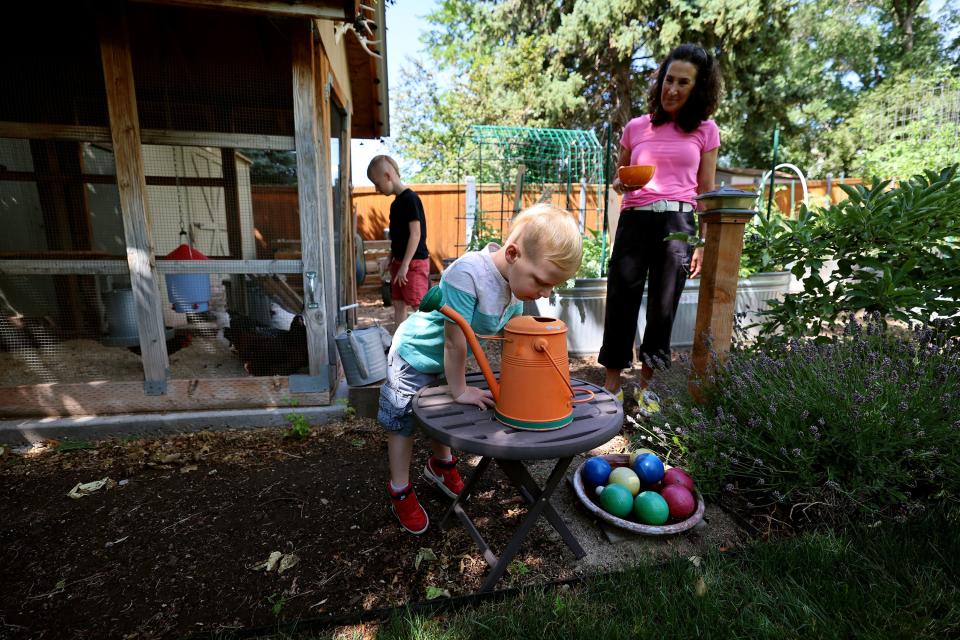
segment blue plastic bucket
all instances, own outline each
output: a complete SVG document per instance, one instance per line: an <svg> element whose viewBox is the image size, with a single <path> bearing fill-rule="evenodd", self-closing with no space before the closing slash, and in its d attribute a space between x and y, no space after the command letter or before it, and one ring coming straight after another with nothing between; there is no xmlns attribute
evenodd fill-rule
<svg viewBox="0 0 960 640"><path fill-rule="evenodd" d="M169 274L165 276L168 295L174 310L180 313L193 313L207 311L209 307L210 291L210 280L208 274Z"/></svg>

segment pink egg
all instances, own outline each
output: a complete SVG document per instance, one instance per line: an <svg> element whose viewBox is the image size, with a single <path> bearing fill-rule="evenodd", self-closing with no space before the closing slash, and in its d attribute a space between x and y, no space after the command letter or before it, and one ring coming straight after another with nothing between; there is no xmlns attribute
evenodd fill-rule
<svg viewBox="0 0 960 640"><path fill-rule="evenodd" d="M684 520L690 517L694 512L696 506L696 502L692 493L685 487L679 484L669 484L662 489L661 495L667 503L671 517L678 520Z"/></svg>
<svg viewBox="0 0 960 640"><path fill-rule="evenodd" d="M664 485L676 484L684 487L692 493L694 490L694 482L690 475L682 469L678 467L673 467L665 472L664 476L662 481Z"/></svg>

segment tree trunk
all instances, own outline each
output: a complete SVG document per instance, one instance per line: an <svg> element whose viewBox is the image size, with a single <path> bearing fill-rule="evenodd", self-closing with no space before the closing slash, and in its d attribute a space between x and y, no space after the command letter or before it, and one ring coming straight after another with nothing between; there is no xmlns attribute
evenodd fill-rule
<svg viewBox="0 0 960 640"><path fill-rule="evenodd" d="M923 0L893 0L892 5L897 21L899 27L903 33L903 40L902 45L907 52L912 51L914 40L913 22L920 4Z"/></svg>

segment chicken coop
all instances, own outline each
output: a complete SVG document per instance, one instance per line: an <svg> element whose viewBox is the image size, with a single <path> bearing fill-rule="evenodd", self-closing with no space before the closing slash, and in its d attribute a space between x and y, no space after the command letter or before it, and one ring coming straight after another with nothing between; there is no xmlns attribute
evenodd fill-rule
<svg viewBox="0 0 960 640"><path fill-rule="evenodd" d="M472 125L461 141L458 166L458 180L462 186L463 195L458 217L458 248L460 252L480 248L490 241L500 241L509 231L510 222L520 210L537 202L547 202L576 216L583 234L603 228L604 210L604 151L593 130L582 130L484 125Z"/></svg>
<svg viewBox="0 0 960 640"><path fill-rule="evenodd" d="M277 3L252 0L113 0L95 3L13 3L4 9L6 34L1 42L5 91L0 92L0 352L0 418L91 415L326 405L340 377L333 337L353 320L349 307L356 301L355 224L350 197L350 139L388 135L383 7L383 1L315 0ZM298 220L281 228L271 223L270 193L279 186L295 194Z"/></svg>

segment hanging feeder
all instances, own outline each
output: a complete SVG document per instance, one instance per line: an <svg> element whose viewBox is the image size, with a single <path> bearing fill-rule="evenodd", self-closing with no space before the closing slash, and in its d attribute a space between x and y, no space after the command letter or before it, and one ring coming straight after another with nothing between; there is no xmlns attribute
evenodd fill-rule
<svg viewBox="0 0 960 640"><path fill-rule="evenodd" d="M209 307L210 291L210 279L208 273L200 274L166 274L165 278L168 296L175 312L182 313L194 313L207 311ZM165 256L165 259L174 260L208 260L208 257L184 242L171 252ZM186 232L181 230L181 235L185 236Z"/></svg>

